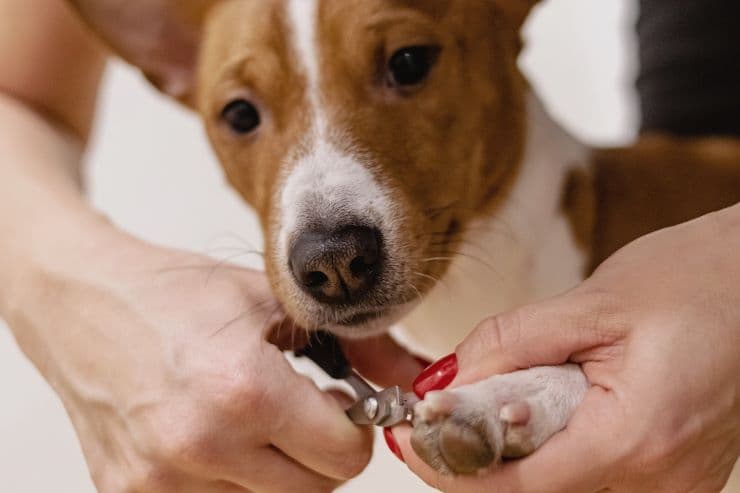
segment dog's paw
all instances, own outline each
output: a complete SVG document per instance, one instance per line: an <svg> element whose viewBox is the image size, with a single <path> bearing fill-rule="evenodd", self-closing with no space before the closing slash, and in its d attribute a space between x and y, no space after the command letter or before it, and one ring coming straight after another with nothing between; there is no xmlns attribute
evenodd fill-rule
<svg viewBox="0 0 740 493"><path fill-rule="evenodd" d="M416 406L411 443L417 455L434 469L447 474L471 474L499 463L502 458L519 458L531 453L553 434L563 429L585 394L588 384L580 368L574 364L556 367L539 367L504 375L495 376L477 383L450 390L430 392Z"/></svg>

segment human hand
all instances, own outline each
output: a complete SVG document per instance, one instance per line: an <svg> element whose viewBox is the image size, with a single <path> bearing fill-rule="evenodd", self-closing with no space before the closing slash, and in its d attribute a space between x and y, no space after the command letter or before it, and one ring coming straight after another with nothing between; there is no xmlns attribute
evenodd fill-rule
<svg viewBox="0 0 740 493"><path fill-rule="evenodd" d="M213 260L185 253L153 248L118 234L106 233L63 261L47 259L13 302L15 309L7 311L19 343L60 395L77 431L95 483L101 493L150 492L328 491L363 470L371 455L372 432L352 424L344 415L341 395L321 392L309 379L294 372L279 348L267 342L268 332L280 324L284 317L262 273L226 265L216 266ZM421 366L386 338L366 345L369 361L374 351L397 359L391 370L364 365L368 376L410 382Z"/></svg>
<svg viewBox="0 0 740 493"><path fill-rule="evenodd" d="M409 467L431 485L446 491L463 492L477 491L558 493L719 491L726 482L740 451L740 291L740 205L639 239L610 258L583 284L562 296L500 315L483 322L456 350L459 370L451 388L491 376L539 365L556 365L569 361L580 363L592 387L566 428L528 458L508 463L482 477L445 477L432 470L416 456L409 442L410 429L399 427L393 432Z"/></svg>

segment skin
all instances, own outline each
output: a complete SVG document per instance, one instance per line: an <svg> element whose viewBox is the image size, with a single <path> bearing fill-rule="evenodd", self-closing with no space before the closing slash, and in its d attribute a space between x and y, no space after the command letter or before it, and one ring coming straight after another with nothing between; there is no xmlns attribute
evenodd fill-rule
<svg viewBox="0 0 740 493"><path fill-rule="evenodd" d="M213 259L148 245L116 229L86 204L81 194L80 163L94 112L96 92L107 54L88 37L62 1L54 0L0 0L0 65L14 68L0 75L0 314L9 324L18 343L59 395L76 429L95 484L100 492L152 492L329 491L364 468L371 454L371 432L353 425L343 414L342 395L321 392L311 381L293 371L278 348L267 341L270 330L284 320L263 273L228 266L213 271ZM389 339L379 339L353 358L355 365L380 383L410 382L421 366ZM351 357L358 354L356 346L347 345Z"/></svg>
<svg viewBox="0 0 740 493"><path fill-rule="evenodd" d="M710 492L722 490L740 453L740 312L740 296L735 288L740 280L740 204L683 224L651 234L626 246L600 266L590 278L567 294L485 320L457 349L460 370L451 387L480 380L488 376L538 365L554 365L569 361L580 363L592 387L566 429L529 457L512 462L479 477L447 477L434 472L415 455L409 443L410 429L397 428L394 433L410 468L432 486L451 492L495 491L500 492Z"/></svg>

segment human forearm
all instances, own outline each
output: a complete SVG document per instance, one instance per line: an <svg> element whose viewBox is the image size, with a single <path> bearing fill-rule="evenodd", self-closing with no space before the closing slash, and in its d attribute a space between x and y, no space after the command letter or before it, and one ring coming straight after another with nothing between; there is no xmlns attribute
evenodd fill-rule
<svg viewBox="0 0 740 493"><path fill-rule="evenodd" d="M82 153L81 141L63 129L55 126L26 105L0 93L0 315L8 316L15 305L20 292L24 290L40 265L64 261L63 257L76 249L80 250L86 242L94 241L95 232L110 228L86 203L82 195L79 165Z"/></svg>
<svg viewBox="0 0 740 493"><path fill-rule="evenodd" d="M80 166L82 151L92 123L98 86L106 61L106 53L85 29L64 1L56 0L0 0L0 66L7 68L0 73L0 316L5 316L21 288L32 276L34 262L70 251L87 236L82 234L83 224L102 223L87 206L81 196Z"/></svg>

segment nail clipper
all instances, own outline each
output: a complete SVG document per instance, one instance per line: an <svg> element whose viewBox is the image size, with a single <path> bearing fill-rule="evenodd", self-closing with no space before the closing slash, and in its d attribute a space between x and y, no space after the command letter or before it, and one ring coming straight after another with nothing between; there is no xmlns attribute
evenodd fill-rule
<svg viewBox="0 0 740 493"><path fill-rule="evenodd" d="M304 348L295 351L295 355L299 357L306 356L320 367L327 375L336 380L343 380L351 386L356 394L356 401L346 411L347 416L356 424L384 427L393 426L402 422L411 422L413 418L413 407L420 400L413 392L405 394L399 386L377 390L358 374L351 366L343 352L338 340L333 334L323 331L316 331L311 334L309 342Z"/></svg>

